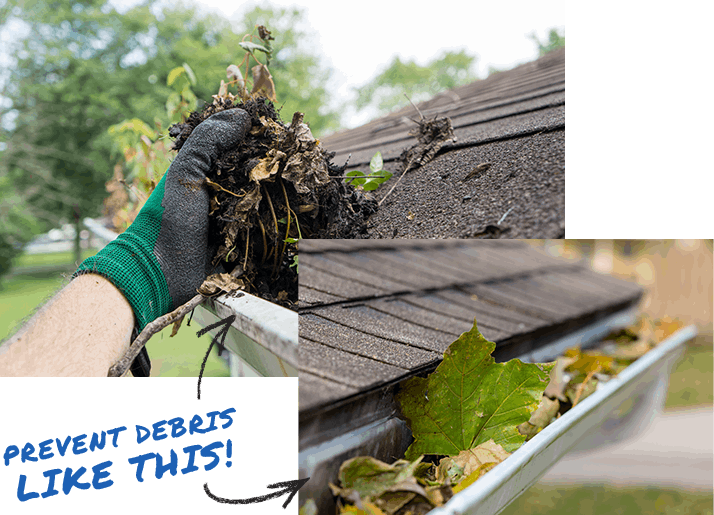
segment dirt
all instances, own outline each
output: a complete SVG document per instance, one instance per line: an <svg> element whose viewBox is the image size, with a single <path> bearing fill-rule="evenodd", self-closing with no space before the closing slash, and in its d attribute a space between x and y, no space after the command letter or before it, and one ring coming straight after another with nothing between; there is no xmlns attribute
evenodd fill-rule
<svg viewBox="0 0 714 515"><path fill-rule="evenodd" d="M261 97L234 104L230 98L214 97L214 102L191 114L184 123L172 125L169 132L175 138L174 149L180 149L195 127L212 114L226 109L241 108L250 113L252 126L247 136L240 144L219 156L206 179L211 194L209 244L214 249L213 265L222 264L227 271L239 276L246 291L291 309L296 309L298 286L297 238L365 238L368 217L377 209L376 201L343 181L344 167L333 165L331 157L312 136L300 113L295 113L290 124L284 124L271 102Z"/></svg>

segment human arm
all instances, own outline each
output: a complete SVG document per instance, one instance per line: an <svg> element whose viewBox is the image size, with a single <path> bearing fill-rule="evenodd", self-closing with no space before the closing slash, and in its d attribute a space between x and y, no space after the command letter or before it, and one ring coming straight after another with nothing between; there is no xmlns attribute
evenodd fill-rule
<svg viewBox="0 0 714 515"><path fill-rule="evenodd" d="M104 277L93 274L85 274L74 279L37 312L23 328L0 347L0 376L106 376L108 368L122 356L129 346L134 325L134 316L131 306L115 286Z"/></svg>
<svg viewBox="0 0 714 515"><path fill-rule="evenodd" d="M122 234L98 253L83 262L75 274L73 281L0 350L7 361L24 360L24 364L7 364L8 369L24 370L23 375L65 375L66 370L76 370L67 361L90 360L98 347L104 347L100 353L118 359L127 347L126 341L134 327L139 331L150 322L181 305L193 297L209 271L212 252L208 246L208 225L209 197L205 183L206 175L222 150L235 144L244 137L251 124L249 115L241 109L231 109L214 114L195 128L131 226ZM89 326L85 325L93 316L115 318L114 309L124 310L127 305L132 315L130 319L123 318L115 336L118 340L107 343L103 334L85 332L85 328L100 329L96 320ZM63 351L51 351L56 360L45 363L40 351L52 346L54 342L68 342ZM93 368L91 374L106 376L109 365L100 370ZM84 276L107 278L92 285ZM58 330L67 336L57 341L54 335ZM35 365L42 373L27 373ZM117 307L116 295L122 298L121 308ZM113 287L111 295L105 293Z"/></svg>

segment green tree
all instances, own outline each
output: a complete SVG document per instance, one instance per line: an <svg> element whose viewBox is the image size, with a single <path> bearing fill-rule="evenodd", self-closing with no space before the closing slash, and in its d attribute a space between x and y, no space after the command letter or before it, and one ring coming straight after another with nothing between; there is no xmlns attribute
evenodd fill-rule
<svg viewBox="0 0 714 515"><path fill-rule="evenodd" d="M565 47L565 35L553 27L549 32L547 39L543 41L540 40L535 32L531 33L528 37L537 45L540 57L554 50Z"/></svg>
<svg viewBox="0 0 714 515"><path fill-rule="evenodd" d="M404 61L396 55L388 67L368 84L356 89L357 94L356 107L360 110L370 107L377 108L380 114L385 114L406 103L405 94L414 102L426 100L441 92L454 88L473 81L477 79L474 68L477 57L462 50L458 52L445 52L422 67L414 61Z"/></svg>
<svg viewBox="0 0 714 515"><path fill-rule="evenodd" d="M11 2L10 15L0 30L14 30L19 34L8 51L13 64L4 77L2 96L8 99L1 114L14 116L13 127L4 127L8 132L1 173L11 181L16 194L32 215L45 223L35 227L55 225L62 219L74 221L79 230L83 216L97 215L104 195L104 183L111 169L109 140L104 134L110 124L123 118L125 111L135 111L139 104L148 107L146 97L152 97L151 86L141 81L140 67L130 63L148 51L148 36L154 19L147 4L135 8L123 15L95 0L49 2L33 0ZM80 258L77 238L76 260Z"/></svg>
<svg viewBox="0 0 714 515"><path fill-rule="evenodd" d="M139 118L165 134L169 123L166 113L166 102L173 90L167 83L169 71L187 62L198 79L191 89L199 100L209 101L226 75L226 67L243 56L238 43L247 27L250 32L256 22L276 26L276 56L270 67L276 82L279 103L285 102L285 109L305 111L315 133L337 125L338 116L326 110L328 92L323 86L327 73L303 42L307 35L294 29L303 14L298 10L254 9L239 28L217 15L202 15L191 8L180 5L161 8L161 0L147 0L126 12L119 13L105 0L8 0L0 8L0 31L14 33L3 55L11 64L0 75L0 117L3 121L4 150L0 149L0 180L6 180L16 206L22 205L35 223L30 224L6 217L0 227L0 237L10 255L31 232L45 230L63 220L74 221L79 229L81 218L100 214L106 183L111 177L114 164L122 159L107 130L126 119Z"/></svg>

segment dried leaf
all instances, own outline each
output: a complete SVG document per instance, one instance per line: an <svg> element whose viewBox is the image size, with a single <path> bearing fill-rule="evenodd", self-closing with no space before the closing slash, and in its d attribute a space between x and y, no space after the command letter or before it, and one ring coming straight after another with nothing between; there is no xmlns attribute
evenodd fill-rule
<svg viewBox="0 0 714 515"><path fill-rule="evenodd" d="M683 322L677 318L673 318L666 316L655 321L655 328L654 332L655 342L659 343L684 326Z"/></svg>
<svg viewBox="0 0 714 515"><path fill-rule="evenodd" d="M371 503L364 503L361 508L354 505L349 504L342 507L339 512L341 514L364 515L385 515L377 506Z"/></svg>
<svg viewBox="0 0 714 515"><path fill-rule="evenodd" d="M553 400L544 395L537 410L532 415L528 422L526 422L518 426L518 429L521 434L525 435L527 440L529 440L544 428L548 426L551 421L557 414L559 412L560 404L557 399Z"/></svg>
<svg viewBox="0 0 714 515"><path fill-rule="evenodd" d="M275 88L272 77L267 67L263 64L260 64L253 67L251 71L253 78L253 86L251 94L261 94L273 102L277 102L275 92Z"/></svg>
<svg viewBox="0 0 714 515"><path fill-rule="evenodd" d="M232 64L227 67L226 72L227 77L231 83L235 83L238 89L239 95L242 99L246 99L248 95L245 84L245 80L239 67ZM228 96L233 101L235 97L227 92L227 84L226 87L226 93L222 96ZM221 96L221 91L223 91L222 87L219 91L219 96ZM223 87L223 80L221 84Z"/></svg>
<svg viewBox="0 0 714 515"><path fill-rule="evenodd" d="M489 463L496 464L500 463L511 455L502 446L495 443L493 438L473 448L460 452L457 456L444 458L440 460L436 475L437 481L443 482L448 478L454 484L459 483L462 479L476 471L484 465Z"/></svg>
<svg viewBox="0 0 714 515"><path fill-rule="evenodd" d="M242 81L243 79L241 71L239 67L232 64L227 67L226 72L227 78L231 81Z"/></svg>
<svg viewBox="0 0 714 515"><path fill-rule="evenodd" d="M258 164L250 171L249 176L251 180L257 183L276 175L279 170L281 160L285 159L286 154L274 148L269 150L266 157L260 160Z"/></svg>
<svg viewBox="0 0 714 515"><path fill-rule="evenodd" d="M485 463L480 466L474 471L466 477L457 485L453 489L453 494L459 493L472 484L487 472L493 468L499 463Z"/></svg>
<svg viewBox="0 0 714 515"><path fill-rule="evenodd" d="M329 183L330 180L327 166L318 149L314 149L313 151L293 154L287 161L283 173L283 178L291 182L299 194L306 195L323 186Z"/></svg>
<svg viewBox="0 0 714 515"><path fill-rule="evenodd" d="M297 192L302 195L308 195L326 185L331 181L322 149L318 145L307 125L302 123L303 113L295 112L288 132L290 137L294 140L298 150L289 157L282 173L283 178L293 183Z"/></svg>
<svg viewBox="0 0 714 515"><path fill-rule="evenodd" d="M362 456L345 461L340 468L338 477L341 486L330 485L333 494L359 507L365 507L371 502L385 513L391 515L398 511L418 497L428 502L429 494L416 478L424 476L426 470L432 469L432 464L422 463L420 458L413 462L400 460L390 465L371 457Z"/></svg>
<svg viewBox="0 0 714 515"><path fill-rule="evenodd" d="M198 292L205 296L213 296L223 292L228 293L244 288L244 284L242 280L237 279L229 274L221 273L219 274L214 274L206 278L202 285L198 288Z"/></svg>
<svg viewBox="0 0 714 515"><path fill-rule="evenodd" d="M571 378L571 375L565 373L565 369L570 365L575 362L576 358L570 358L562 356L557 359L557 361L550 373L550 381L543 394L551 398L556 398L562 401L567 401L564 392Z"/></svg>
<svg viewBox="0 0 714 515"><path fill-rule="evenodd" d="M592 351L581 352L578 347L565 350L565 356L575 360L565 368L565 372L573 372L580 376L585 376L596 371L602 371L609 374L616 374L619 370L613 357Z"/></svg>
<svg viewBox="0 0 714 515"><path fill-rule="evenodd" d="M267 29L264 25L259 25L258 28L257 26L260 39L264 40L265 41L274 40L274 36L272 38L271 31Z"/></svg>
<svg viewBox="0 0 714 515"><path fill-rule="evenodd" d="M220 84L219 91L217 95L217 96L222 98L226 96L228 91L227 86L227 85L222 79Z"/></svg>
<svg viewBox="0 0 714 515"><path fill-rule="evenodd" d="M608 353L612 357L620 361L632 362L638 359L649 351L652 347L648 341L644 339L630 343L618 345Z"/></svg>
<svg viewBox="0 0 714 515"><path fill-rule="evenodd" d="M405 172L417 167L425 165L435 156L444 144L456 142L457 139L453 130L451 119L447 117L435 118L431 120L422 119L418 121L418 127L410 131L408 134L418 139L418 144L404 151L400 158L405 164Z"/></svg>
<svg viewBox="0 0 714 515"><path fill-rule="evenodd" d="M496 346L481 335L475 321L473 328L459 337L445 352L443 361L428 378L414 378L407 381L397 398L415 439L406 452L407 460L423 454L435 454L456 455L492 439L507 451L512 452L524 443L525 437L518 432L517 426L528 420L539 404L553 364L525 364L516 359L503 363L496 363L491 355Z"/></svg>

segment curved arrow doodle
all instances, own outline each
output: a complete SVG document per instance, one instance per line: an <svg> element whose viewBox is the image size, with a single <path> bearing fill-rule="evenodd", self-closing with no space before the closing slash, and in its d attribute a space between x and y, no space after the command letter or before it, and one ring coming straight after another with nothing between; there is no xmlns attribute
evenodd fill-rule
<svg viewBox="0 0 714 515"><path fill-rule="evenodd" d="M261 502L282 496L286 493L290 493L287 499L282 506L285 509L299 490L309 479L309 478L271 484L266 488L285 488L282 490L261 496L245 499L228 499L216 496L209 489L207 483L204 484L204 489L207 495L216 502L230 504L249 504Z"/></svg>
<svg viewBox="0 0 714 515"><path fill-rule="evenodd" d="M236 315L231 315L223 319L207 326L197 332L197 336L199 337L211 330L222 325L223 327L216 333L209 346L201 367L198 379L198 398L200 401L201 386L201 382L207 360L211 350L216 341L221 337L220 345L224 345L225 340L228 330L236 318Z"/></svg>

